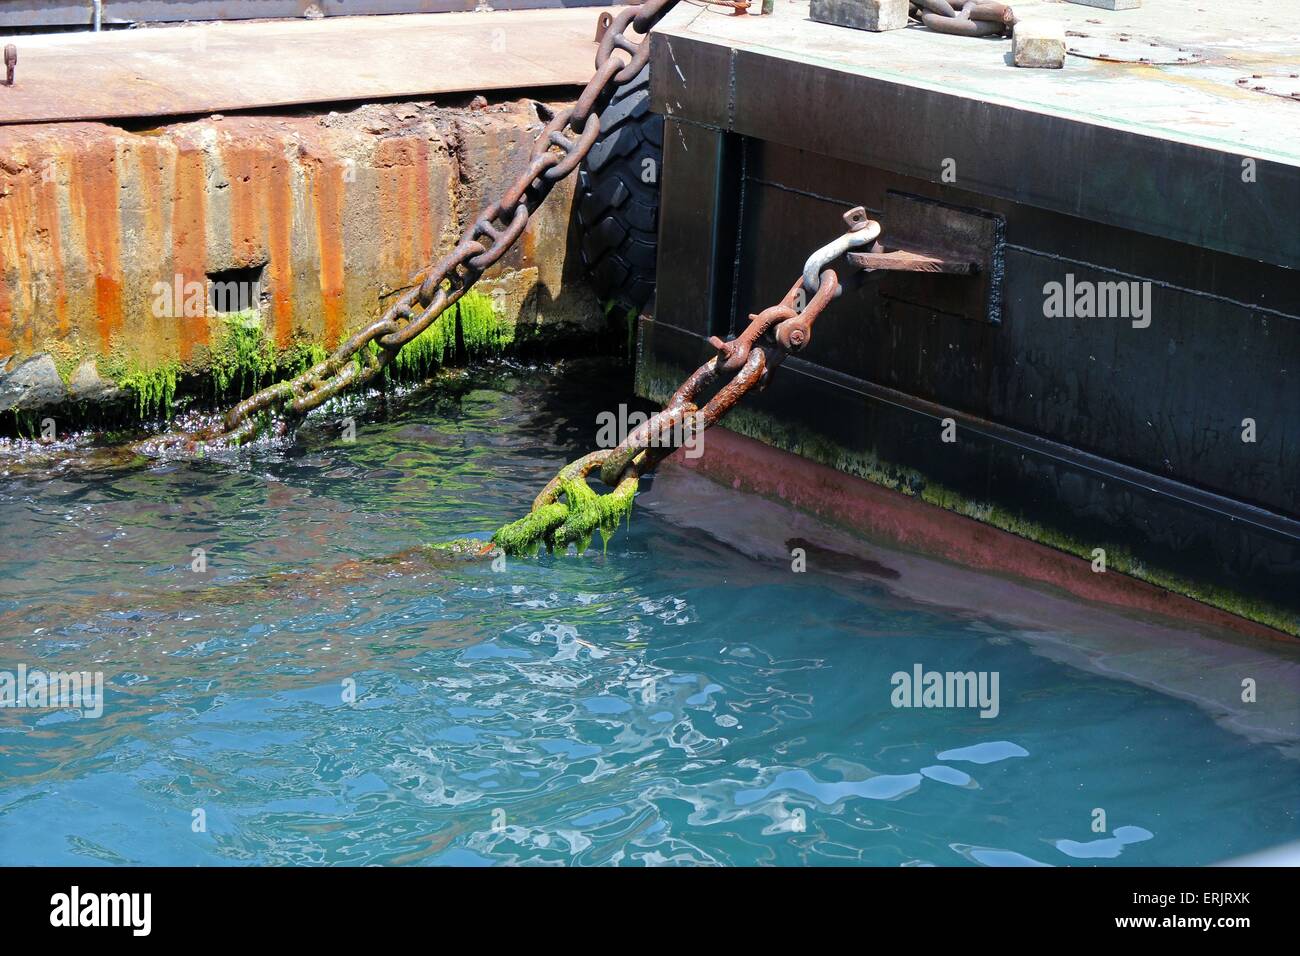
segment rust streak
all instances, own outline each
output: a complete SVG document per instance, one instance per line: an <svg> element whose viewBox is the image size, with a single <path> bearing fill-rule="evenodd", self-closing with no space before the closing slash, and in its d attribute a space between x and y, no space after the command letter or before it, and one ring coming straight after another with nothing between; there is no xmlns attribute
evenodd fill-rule
<svg viewBox="0 0 1300 956"><path fill-rule="evenodd" d="M122 296L122 269L120 239L119 180L115 143L110 142L91 149L74 151L71 166L71 204L73 215L79 219L85 239L87 269L93 288L100 348L105 352L111 351L114 335L123 328Z"/></svg>
<svg viewBox="0 0 1300 956"><path fill-rule="evenodd" d="M223 159L231 190L230 236L232 252L236 264L246 266L256 262L260 255L263 228L262 213L268 199L268 185L255 147L232 145L223 150Z"/></svg>
<svg viewBox="0 0 1300 956"><path fill-rule="evenodd" d="M344 175L342 164L331 158L318 160L313 167L313 195L317 244L320 266L319 275L324 321L324 339L327 347L332 348L338 343L343 329L344 255L343 233Z"/></svg>
<svg viewBox="0 0 1300 956"><path fill-rule="evenodd" d="M292 260L293 189L290 163L283 155L277 155L271 162L266 175L268 222L268 264L266 270L270 294L276 345L281 349L289 347L293 333L293 296L294 278Z"/></svg>
<svg viewBox="0 0 1300 956"><path fill-rule="evenodd" d="M206 180L203 151L195 146L181 145L176 159L172 208L172 256L174 273L187 293L193 283L206 284ZM207 315L187 315L182 307L175 318L179 332L179 353L182 363L191 359L195 345L207 340Z"/></svg>
<svg viewBox="0 0 1300 956"><path fill-rule="evenodd" d="M394 138L381 141L376 148L374 160L378 173L379 192L380 262L382 276L400 281L411 274L415 267L412 249L416 224L411 221L410 208L415 172L411 163L409 139Z"/></svg>
<svg viewBox="0 0 1300 956"><path fill-rule="evenodd" d="M64 270L60 216L58 202L57 152L46 160L47 164L38 178L35 188L37 230L40 236L45 268L53 283L53 302L56 320L57 336L61 339L66 338L70 331L67 288Z"/></svg>

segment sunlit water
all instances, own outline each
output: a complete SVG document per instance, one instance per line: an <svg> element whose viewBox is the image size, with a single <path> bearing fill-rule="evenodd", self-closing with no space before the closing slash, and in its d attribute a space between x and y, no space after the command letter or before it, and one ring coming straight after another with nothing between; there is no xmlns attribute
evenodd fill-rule
<svg viewBox="0 0 1300 956"><path fill-rule="evenodd" d="M788 558L757 559L640 507L604 553L512 561L499 573L488 564L372 561L424 542L479 535L519 513L559 464L592 447L596 409L611 405L606 382L533 372L489 376L455 396L413 398L381 420L361 421L352 445L318 423L288 448L253 450L232 461L104 466L77 456L37 469L0 459L0 670L102 670L107 684L103 716L26 709L0 711L0 862L11 864L562 864L1205 864L1297 838L1298 763L1276 744L1250 742L1187 701L1050 660L1001 619L976 607L959 613L897 598L881 582L790 569ZM999 673L1000 714L983 720L974 709L895 709L889 675L916 662L936 670ZM206 551L207 573L190 570L196 547Z"/></svg>

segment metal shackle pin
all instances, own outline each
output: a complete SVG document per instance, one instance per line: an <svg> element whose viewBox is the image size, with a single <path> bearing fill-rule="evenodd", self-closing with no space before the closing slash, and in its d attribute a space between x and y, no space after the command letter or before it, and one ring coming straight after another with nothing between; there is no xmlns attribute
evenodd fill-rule
<svg viewBox="0 0 1300 956"><path fill-rule="evenodd" d="M15 44L5 44L4 53L4 61L6 72L5 86L12 86L15 84L15 76L17 60L17 50Z"/></svg>

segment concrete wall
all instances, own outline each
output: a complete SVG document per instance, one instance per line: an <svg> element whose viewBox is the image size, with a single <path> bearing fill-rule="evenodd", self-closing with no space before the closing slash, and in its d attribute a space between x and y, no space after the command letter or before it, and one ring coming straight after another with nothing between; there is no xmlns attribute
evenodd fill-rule
<svg viewBox="0 0 1300 956"><path fill-rule="evenodd" d="M116 385L133 375L165 368L202 374L226 320L209 307L202 290L208 278L256 283L253 303L268 339L284 352L312 344L331 348L350 330L377 316L420 268L449 249L466 223L521 171L541 121L535 102L522 100L469 108L441 108L428 103L371 104L328 115L221 115L137 132L95 122L0 127L0 410L35 410L75 399L94 404L121 394ZM602 315L566 242L573 183L562 183L516 247L483 281L504 318L558 337L604 325Z"/></svg>

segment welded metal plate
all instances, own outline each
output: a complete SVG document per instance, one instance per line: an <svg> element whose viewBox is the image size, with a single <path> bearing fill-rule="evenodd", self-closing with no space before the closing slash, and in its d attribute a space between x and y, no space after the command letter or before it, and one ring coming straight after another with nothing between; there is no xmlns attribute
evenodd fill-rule
<svg viewBox="0 0 1300 956"><path fill-rule="evenodd" d="M1173 64L1186 65L1203 61L1203 55L1189 48L1165 43L1153 38L1124 34L1098 35L1070 33L1066 38L1067 52L1071 55L1112 62L1164 65Z"/></svg>
<svg viewBox="0 0 1300 956"><path fill-rule="evenodd" d="M1257 92L1285 98L1300 100L1300 73L1291 73L1287 74L1253 74L1252 76L1239 78L1236 82L1238 86Z"/></svg>
<svg viewBox="0 0 1300 956"><path fill-rule="evenodd" d="M1001 217L990 213L962 208L895 191L888 191L885 196L882 218L882 242L886 247L918 248L936 252L948 259L973 262L977 267L971 275L933 273L891 272L881 273L879 293L881 297L921 308L933 313L941 313L993 324L1000 323L1002 315L1002 294L1005 270L1004 243L1005 222Z"/></svg>
<svg viewBox="0 0 1300 956"><path fill-rule="evenodd" d="M309 20L196 24L141 30L12 37L19 53L14 87L0 86L0 124L185 115L291 105L583 84L592 74L598 8L333 18Z"/></svg>

